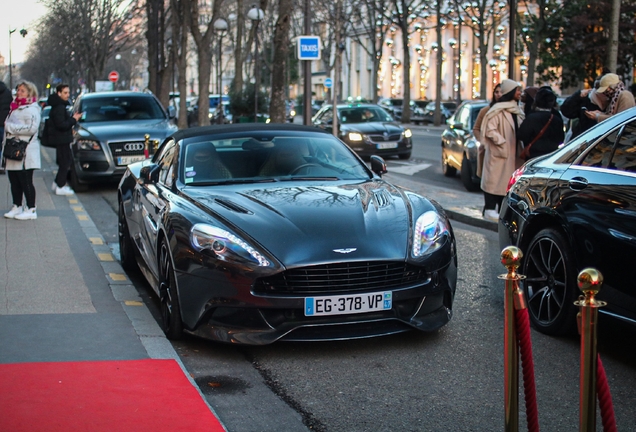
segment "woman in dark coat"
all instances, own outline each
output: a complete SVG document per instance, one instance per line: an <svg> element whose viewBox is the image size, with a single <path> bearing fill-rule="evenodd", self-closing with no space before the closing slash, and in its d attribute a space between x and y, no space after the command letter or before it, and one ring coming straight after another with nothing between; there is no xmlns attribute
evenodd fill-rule
<svg viewBox="0 0 636 432"><path fill-rule="evenodd" d="M533 108L519 128L518 134L517 138L522 141L525 147L532 143L529 153L529 159L542 155L548 154L557 149L559 145L563 143L565 135L564 130L563 120L559 112L556 108L556 96L552 90L546 86L539 89L535 97ZM543 129L547 124L547 129ZM544 130L543 134L540 133Z"/></svg>
<svg viewBox="0 0 636 432"><path fill-rule="evenodd" d="M57 160L59 167L55 181L52 188L56 195L71 195L75 192L66 184L66 180L72 163L72 157L70 146L73 139L72 129L82 115L79 113L69 114L67 107L70 103L69 100L70 94L69 85L61 84L56 87L56 93L50 95L47 102L51 107L48 121L49 124L45 131L48 145L57 147Z"/></svg>

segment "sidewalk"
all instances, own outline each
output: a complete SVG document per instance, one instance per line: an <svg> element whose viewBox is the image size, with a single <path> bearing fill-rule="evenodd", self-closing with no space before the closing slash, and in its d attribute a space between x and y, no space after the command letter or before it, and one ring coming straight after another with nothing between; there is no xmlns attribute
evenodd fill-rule
<svg viewBox="0 0 636 432"><path fill-rule="evenodd" d="M44 149L42 153L42 169L35 171L34 179L37 195L37 221L19 221L0 217L0 381L0 432L152 430L225 431L224 427L184 367L176 353L76 196L57 196L50 191L55 169L53 149ZM481 219L482 194L453 191L412 181L404 176L388 173L386 177L439 202L453 219L496 231L496 224ZM8 176L0 175L0 212L5 213L12 205Z"/></svg>
<svg viewBox="0 0 636 432"><path fill-rule="evenodd" d="M51 192L54 163L54 150L43 149L42 170L35 171L34 180L37 196L37 220L21 221L0 217L2 262L0 266L0 432L154 430L220 431L225 430L180 361L178 356L130 282L76 196L57 196ZM0 178L0 211L4 214L12 205L8 176L3 174Z"/></svg>

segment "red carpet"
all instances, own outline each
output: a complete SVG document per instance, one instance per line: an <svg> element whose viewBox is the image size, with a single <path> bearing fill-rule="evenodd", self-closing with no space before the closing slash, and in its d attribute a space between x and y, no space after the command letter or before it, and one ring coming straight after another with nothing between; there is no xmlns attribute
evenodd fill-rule
<svg viewBox="0 0 636 432"><path fill-rule="evenodd" d="M136 431L164 431L213 432L225 430L206 404L197 390L184 374L175 360L133 360L129 361L106 361L0 364L0 432L15 432Z"/></svg>

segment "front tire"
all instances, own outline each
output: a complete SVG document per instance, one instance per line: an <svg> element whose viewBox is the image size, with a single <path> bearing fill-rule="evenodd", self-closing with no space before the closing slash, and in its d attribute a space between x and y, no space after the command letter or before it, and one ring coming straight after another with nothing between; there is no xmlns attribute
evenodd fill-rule
<svg viewBox="0 0 636 432"><path fill-rule="evenodd" d="M551 228L541 230L535 235L529 245L522 266L522 273L527 278L523 281L524 293L528 307L530 320L534 328L545 334L552 335L566 335L573 334L576 327L576 319L577 309L573 303L577 297L577 291L576 270L573 265L574 257L566 240L560 232Z"/></svg>
<svg viewBox="0 0 636 432"><path fill-rule="evenodd" d="M159 292L161 317L163 330L169 340L178 340L182 338L183 334L183 326L181 318L179 301L174 270L167 240L163 239L161 243L159 254L160 283Z"/></svg>
<svg viewBox="0 0 636 432"><path fill-rule="evenodd" d="M120 202L119 206L118 225L118 233L120 253L120 261L123 269L127 271L132 271L137 269L137 265L135 257L135 247L130 236L130 233L128 228L124 210L123 203Z"/></svg>
<svg viewBox="0 0 636 432"><path fill-rule="evenodd" d="M472 176L472 167L470 162L467 158L465 154L464 154L461 167L460 174L461 180L466 190L470 192L480 191L480 184L473 181Z"/></svg>

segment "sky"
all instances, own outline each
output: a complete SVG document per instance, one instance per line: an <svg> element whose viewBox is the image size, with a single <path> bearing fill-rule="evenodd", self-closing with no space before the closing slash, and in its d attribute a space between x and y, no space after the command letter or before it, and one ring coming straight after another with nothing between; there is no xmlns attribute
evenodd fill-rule
<svg viewBox="0 0 636 432"><path fill-rule="evenodd" d="M18 30L11 35L11 55L13 63L20 63L25 59L29 42L35 39L32 37L37 33L35 25L37 21L47 10L39 0L0 0L0 53L5 59L5 64L9 64L9 31L14 29ZM28 33L24 39L19 33L22 28L26 29Z"/></svg>

